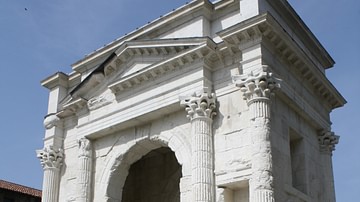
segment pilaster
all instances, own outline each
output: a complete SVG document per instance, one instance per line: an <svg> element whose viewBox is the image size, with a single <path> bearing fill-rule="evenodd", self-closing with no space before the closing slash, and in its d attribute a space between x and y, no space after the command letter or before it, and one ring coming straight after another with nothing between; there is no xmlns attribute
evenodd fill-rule
<svg viewBox="0 0 360 202"><path fill-rule="evenodd" d="M321 160L322 167L323 169L322 171L324 183L322 198L323 201L335 202L335 193L334 180L332 164L332 153L335 149L335 145L339 142L339 136L335 135L335 133L330 131L322 130L324 131L319 132L318 137Z"/></svg>
<svg viewBox="0 0 360 202"><path fill-rule="evenodd" d="M60 174L60 170L63 160L64 155L62 149L55 149L51 146L48 146L41 150L37 150L37 156L40 160L40 162L44 170L44 175L42 193L42 202L57 202L58 200L59 192Z"/></svg>
<svg viewBox="0 0 360 202"><path fill-rule="evenodd" d="M214 168L214 156L212 128L213 116L216 114L215 111L216 106L215 101L215 94L204 93L199 96L193 96L187 99L181 101L181 105L184 106L189 118L191 122L191 134L192 138L191 142L192 146L192 177L191 181L193 194L192 201L197 202L214 202L215 200Z"/></svg>
<svg viewBox="0 0 360 202"><path fill-rule="evenodd" d="M89 140L85 138L82 138L78 140L78 143L79 152L78 159L79 157L78 165L77 186L79 190L78 191L77 202L90 202L91 198L91 182L92 160L92 146L90 140Z"/></svg>
<svg viewBox="0 0 360 202"><path fill-rule="evenodd" d="M252 173L250 181L249 179L250 198L250 202L274 202L274 197L273 172L272 165L273 164L272 157L270 134L271 129L270 126L270 116L271 100L270 100L273 90L278 89L280 80L273 77L267 66L263 66L258 73L254 74L234 76L233 81L240 89L243 93L243 98L247 102L251 116L251 126L250 126L252 146Z"/></svg>

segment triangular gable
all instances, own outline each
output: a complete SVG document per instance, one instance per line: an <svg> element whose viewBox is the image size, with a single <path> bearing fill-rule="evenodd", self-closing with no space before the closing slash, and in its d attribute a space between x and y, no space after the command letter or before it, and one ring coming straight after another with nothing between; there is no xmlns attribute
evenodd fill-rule
<svg viewBox="0 0 360 202"><path fill-rule="evenodd" d="M206 37L202 38L167 39L132 41L126 42L117 49L96 68L93 72L71 91L67 99L64 99L63 108L71 108L71 112L85 105L88 100L109 88L115 94L132 87L148 80L153 79L167 73L175 70L198 59L205 57L210 53L214 53L216 44L210 39Z"/></svg>

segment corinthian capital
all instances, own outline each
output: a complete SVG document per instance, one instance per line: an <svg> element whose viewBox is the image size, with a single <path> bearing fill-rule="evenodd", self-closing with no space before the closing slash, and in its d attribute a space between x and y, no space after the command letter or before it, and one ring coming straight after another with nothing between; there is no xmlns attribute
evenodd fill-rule
<svg viewBox="0 0 360 202"><path fill-rule="evenodd" d="M37 150L37 156L40 160L40 162L42 166L44 169L51 168L60 168L61 164L62 166L63 158L63 150L61 149L55 149L51 146L47 147L45 147L45 148L41 150Z"/></svg>
<svg viewBox="0 0 360 202"><path fill-rule="evenodd" d="M80 138L78 141L79 153L79 157L90 157L91 155L91 143L89 139L85 138Z"/></svg>
<svg viewBox="0 0 360 202"><path fill-rule="evenodd" d="M239 75L233 76L233 82L236 86L240 87L241 91L243 92L244 100L247 100L248 102L253 99L260 98L270 98L270 97L272 93L275 89L280 88L280 84L281 80L273 76L272 72L270 72L267 66L263 66L262 70L256 73L252 72L248 75Z"/></svg>
<svg viewBox="0 0 360 202"><path fill-rule="evenodd" d="M181 106L185 107L186 112L188 113L187 117L191 120L195 118L202 117L212 118L216 114L215 110L216 106L215 100L216 102L216 97L214 93L210 94L206 93L203 93L199 96L193 95L193 96L181 100Z"/></svg>
<svg viewBox="0 0 360 202"><path fill-rule="evenodd" d="M320 147L320 152L327 153L331 154L335 149L335 145L338 144L340 137L340 136L335 135L334 132L328 131L321 131L318 136L318 139Z"/></svg>

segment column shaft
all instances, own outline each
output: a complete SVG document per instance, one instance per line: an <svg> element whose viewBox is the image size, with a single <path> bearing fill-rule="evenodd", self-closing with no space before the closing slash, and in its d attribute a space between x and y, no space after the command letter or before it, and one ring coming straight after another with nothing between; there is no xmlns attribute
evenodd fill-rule
<svg viewBox="0 0 360 202"><path fill-rule="evenodd" d="M191 175L193 202L215 202L214 165L214 150L212 130L212 118L215 114L215 94L210 95L207 93L203 93L199 96L193 96L187 99L181 101L181 105L185 106L185 109L188 113L187 117L191 120L192 156L192 177Z"/></svg>
<svg viewBox="0 0 360 202"><path fill-rule="evenodd" d="M272 163L271 143L270 138L270 122L269 118L270 106L269 107L270 100L266 98L264 99L258 99L255 101L249 102L251 111L253 112L253 118L251 123L252 147L252 176L249 182L250 194L250 202L274 202L273 184Z"/></svg>
<svg viewBox="0 0 360 202"><path fill-rule="evenodd" d="M324 174L323 181L323 191L322 195L323 197L323 201L330 202L334 202L336 201L335 192L334 179L332 165L332 159L331 154L326 153L322 153L321 155L321 159L323 168L323 176Z"/></svg>
<svg viewBox="0 0 360 202"><path fill-rule="evenodd" d="M42 193L42 202L54 202L58 201L58 197L59 192L58 191L59 187L60 175L59 169L55 168L48 168L44 169L44 175Z"/></svg>
<svg viewBox="0 0 360 202"><path fill-rule="evenodd" d="M192 179L193 197L196 202L209 202L214 201L214 177L213 148L212 129L211 131L212 123L212 119L205 117L200 117L192 120L192 133L191 131L192 139L192 146L193 150L192 161Z"/></svg>
<svg viewBox="0 0 360 202"><path fill-rule="evenodd" d="M79 172L78 176L79 196L77 200L79 202L88 202L90 201L91 175L91 159L90 159L87 157L80 157L79 160L79 164L80 164L78 172Z"/></svg>
<svg viewBox="0 0 360 202"><path fill-rule="evenodd" d="M270 125L270 110L271 102L270 98L273 94L273 90L280 88L280 84L281 80L274 77L267 66L261 66L262 70L255 74L233 76L233 81L240 89L243 93L244 98L247 102L251 116L251 124L250 129L252 144L252 173L250 181L249 179L250 202L273 202L274 200L273 173L272 164L273 166L270 134L271 130Z"/></svg>

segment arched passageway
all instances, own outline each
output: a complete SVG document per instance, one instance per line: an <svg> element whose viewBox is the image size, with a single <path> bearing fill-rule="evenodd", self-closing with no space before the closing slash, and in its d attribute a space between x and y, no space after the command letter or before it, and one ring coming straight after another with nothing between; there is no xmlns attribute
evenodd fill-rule
<svg viewBox="0 0 360 202"><path fill-rule="evenodd" d="M180 202L180 193L179 186L182 170L173 152L168 147L160 147L160 148L153 150L131 165L130 169L123 188L122 201L123 202Z"/></svg>

